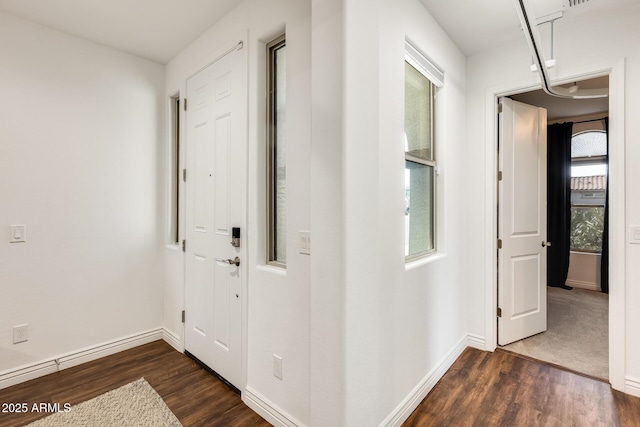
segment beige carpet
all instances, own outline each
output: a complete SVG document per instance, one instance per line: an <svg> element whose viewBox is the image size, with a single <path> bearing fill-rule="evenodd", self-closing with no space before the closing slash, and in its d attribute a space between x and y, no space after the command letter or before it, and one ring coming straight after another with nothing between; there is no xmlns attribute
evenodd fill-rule
<svg viewBox="0 0 640 427"><path fill-rule="evenodd" d="M608 365L608 295L603 293L575 288L571 290L548 287L548 331L534 336L502 347L507 350L540 360L568 368L572 370L606 380L609 378Z"/></svg>
<svg viewBox="0 0 640 427"><path fill-rule="evenodd" d="M125 427L179 427L183 426L166 405L162 399L144 379L141 379L101 395L88 401L70 407L68 412L59 412L32 423L27 427L82 427L93 426L108 427L112 426Z"/></svg>

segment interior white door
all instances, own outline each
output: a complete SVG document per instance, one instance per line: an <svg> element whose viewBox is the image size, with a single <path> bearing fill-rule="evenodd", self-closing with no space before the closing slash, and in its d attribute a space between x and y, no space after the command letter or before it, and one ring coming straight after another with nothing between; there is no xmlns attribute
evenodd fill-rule
<svg viewBox="0 0 640 427"><path fill-rule="evenodd" d="M547 330L546 241L547 220L546 213L546 139L547 115L545 109L532 106L501 97L502 111L499 115L499 169L503 175L498 185L499 203L498 236L503 247L498 251L498 303L501 313L498 319L498 344L504 345Z"/></svg>
<svg viewBox="0 0 640 427"><path fill-rule="evenodd" d="M244 244L237 248L231 245L233 227L240 227L242 243L246 216L246 101L245 59L242 51L234 49L187 81L186 143L187 147L185 285L185 349L237 388L242 387L242 283L246 274ZM228 262L237 258L241 261L239 266Z"/></svg>

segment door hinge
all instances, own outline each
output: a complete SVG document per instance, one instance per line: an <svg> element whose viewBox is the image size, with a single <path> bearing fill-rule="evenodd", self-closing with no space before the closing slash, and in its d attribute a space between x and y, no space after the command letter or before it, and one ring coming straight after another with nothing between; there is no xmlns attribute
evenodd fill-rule
<svg viewBox="0 0 640 427"><path fill-rule="evenodd" d="M186 240L182 240L182 251L185 252L186 252Z"/></svg>
<svg viewBox="0 0 640 427"><path fill-rule="evenodd" d="M187 98L184 98L184 104L183 102L184 107L184 111L187 111Z"/></svg>
<svg viewBox="0 0 640 427"><path fill-rule="evenodd" d="M498 249L502 249L502 241L503 240L499 239L497 241L497 247ZM183 242L184 244L184 241Z"/></svg>
<svg viewBox="0 0 640 427"><path fill-rule="evenodd" d="M503 175L502 171L498 171L498 181L502 181L503 177Z"/></svg>
<svg viewBox="0 0 640 427"><path fill-rule="evenodd" d="M499 103L497 108L498 114L502 113L503 111L503 104L501 103ZM186 98L185 100L185 111L186 109Z"/></svg>
<svg viewBox="0 0 640 427"><path fill-rule="evenodd" d="M187 178L187 170L185 169L183 169L183 182L186 182Z"/></svg>
<svg viewBox="0 0 640 427"><path fill-rule="evenodd" d="M502 316L502 309L499 307L497 307L497 317L501 318ZM184 312L183 313L184 315ZM184 320L183 321L184 323Z"/></svg>
<svg viewBox="0 0 640 427"><path fill-rule="evenodd" d="M182 323L185 323L185 310L182 310L181 315L181 319Z"/></svg>

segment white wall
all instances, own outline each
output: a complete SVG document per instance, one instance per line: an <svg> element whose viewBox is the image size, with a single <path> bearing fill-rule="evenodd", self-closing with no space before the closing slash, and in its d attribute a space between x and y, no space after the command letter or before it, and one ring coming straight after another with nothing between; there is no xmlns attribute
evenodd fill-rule
<svg viewBox="0 0 640 427"><path fill-rule="evenodd" d="M0 130L0 289L0 372L159 327L162 321L162 259L160 249L161 223L161 129L164 68L160 65L0 13ZM9 224L27 224L27 242L9 244ZM12 326L29 323L29 342L12 344Z"/></svg>
<svg viewBox="0 0 640 427"><path fill-rule="evenodd" d="M601 291L600 282L601 284L601 257L600 253L571 252L569 268L566 285L596 291Z"/></svg>
<svg viewBox="0 0 640 427"><path fill-rule="evenodd" d="M417 385L429 378L466 335L466 298L464 275L467 248L463 229L467 219L467 208L464 197L465 180L466 126L466 103L465 58L418 0L405 0L401 2L382 1L380 10L379 53L380 72L378 78L380 83L379 106L378 175L369 177L378 186L377 217L379 258L369 266L377 268L378 293L375 297L379 305L371 320L377 319L380 329L378 333L379 375L378 402L369 411L377 408L377 423L386 418ZM445 72L445 86L438 90L436 101L436 155L440 173L437 179L437 254L423 260L406 264L404 258L404 207L404 40L409 41ZM362 290L365 295L368 291L365 283Z"/></svg>
<svg viewBox="0 0 640 427"><path fill-rule="evenodd" d="M333 103L323 98L312 111L315 125L317 116L329 111L344 111L336 123L343 128L329 131L334 155L317 146L324 143L322 132L312 133L312 156L312 207L318 191L337 186L335 201L320 221L312 221L315 258L318 238L325 249L334 249L338 255L333 259L322 252L323 259L333 260L334 264L312 264L312 292L323 297L334 294L345 324L331 329L342 342L342 350L336 347L329 363L312 365L312 385L314 376L333 375L331 369L344 371L342 405L335 403L344 414L341 419L327 417L314 425L378 425L392 422L416 390L428 382L449 354L466 342L466 302L463 272L466 249L463 235L466 213L464 202L465 116L465 58L418 1L354 1L342 1L344 7L333 10L333 21L325 17L325 22L343 22L344 41L334 40L335 56L341 55L335 65L345 69L343 79L316 80L317 65L313 66L314 84L334 95ZM438 255L406 265L404 257L404 45L407 38L445 71L445 85L437 95L437 148L441 174L438 178ZM339 183L319 184L323 172L330 169L330 164L341 168L333 175ZM319 312L326 301L312 299L312 313ZM324 281L322 271L334 266L336 276ZM316 223L330 235L316 234ZM326 194L320 194L317 200L325 200ZM318 127L325 123L320 117Z"/></svg>
<svg viewBox="0 0 640 427"><path fill-rule="evenodd" d="M402 408L408 396L434 375L448 355L461 346L466 336L466 303L464 279L464 174L465 58L417 0L399 2L348 0L299 2L247 0L167 65L166 96L184 90L186 78L215 57L215 52L243 37L248 38L249 80L249 249L249 293L247 374L245 392L257 396L290 421L311 425L377 425ZM439 254L406 267L404 257L404 157L403 152L404 42L408 38L446 71L446 84L439 94L438 136L441 173L438 186ZM287 40L288 262L286 274L264 266L264 169L264 44L286 28ZM183 305L183 269L181 253L169 247L165 252L167 269L165 326L182 339L183 329L178 317ZM312 229L312 257L297 254L297 231ZM272 376L272 354L283 356L283 381Z"/></svg>
<svg viewBox="0 0 640 427"><path fill-rule="evenodd" d="M555 28L555 53L557 65L550 74L552 79L573 77L587 70L604 69L619 66L624 58L624 80L614 80L614 84L624 84L626 91L622 108L612 104L610 123L613 129L624 121L624 129L612 136L616 142L615 150L624 149L625 164L616 165L611 174L615 181L620 176L626 184L626 191L616 203L626 220L623 224L616 224L617 239L624 241L624 257L611 259L613 269L626 271L617 282L610 285L625 293L626 303L626 328L616 328L613 332L623 334L625 365L613 367L624 370L625 391L640 394L640 314L632 308L640 305L640 265L636 261L640 255L640 246L626 244L626 226L640 223L640 200L634 185L640 178L640 170L632 166L640 156L640 146L634 143L640 136L640 124L634 118L640 114L640 104L636 101L640 95L640 54L637 48L640 38L637 23L640 16L640 5L634 4L612 12L603 13L569 22L557 21ZM487 245L494 237L486 234L487 226L492 219L486 215L493 207L486 205L492 201L486 197L496 185L485 178L491 175L485 160L488 146L495 144L485 136L493 134L487 110L488 93L498 88L521 87L535 84L537 77L528 71L531 59L523 38L522 42L517 42L467 58L467 120L467 139L484 142L469 145L467 170L469 178L467 189L468 205L478 207L470 217L467 228L468 244L475 249L468 257L469 332L483 337L490 342L492 338L485 335L492 317L487 313L494 288L490 274L487 270L487 260L493 256L487 249Z"/></svg>
<svg viewBox="0 0 640 427"><path fill-rule="evenodd" d="M312 70L311 93L313 102L311 132L311 184L310 216L312 235L312 247L310 285L310 425L343 425L345 421L345 381L344 348L345 294L346 290L344 274L344 167L343 151L344 141L344 63L346 59L344 40L344 0L312 0L312 26L311 30L312 48L311 66Z"/></svg>
<svg viewBox="0 0 640 427"><path fill-rule="evenodd" d="M249 190L248 230L243 230L243 244L248 244L248 337L246 383L243 393L261 399L281 415L298 424L305 425L309 418L309 257L298 253L297 230L309 230L310 73L310 3L291 0L248 0L235 9L167 64L165 87L166 99L178 91L185 97L186 79L240 40L244 40L249 67ZM286 31L287 45L287 270L265 266L265 158L266 154L265 127L265 60L266 44ZM184 344L184 329L179 314L184 307L184 276L183 253L168 244L165 251L165 326ZM283 358L283 380L273 377L273 353Z"/></svg>

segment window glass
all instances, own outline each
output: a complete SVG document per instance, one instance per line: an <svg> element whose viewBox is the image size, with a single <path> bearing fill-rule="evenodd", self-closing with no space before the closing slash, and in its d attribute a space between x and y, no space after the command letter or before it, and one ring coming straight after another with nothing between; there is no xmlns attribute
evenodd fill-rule
<svg viewBox="0 0 640 427"><path fill-rule="evenodd" d="M173 244L178 244L180 232L179 228L180 219L179 215L180 181L181 177L180 168L180 101L179 94L170 98L170 110L171 114L170 131L171 138L170 171L171 180L170 185L170 207L169 242Z"/></svg>
<svg viewBox="0 0 640 427"><path fill-rule="evenodd" d="M423 253L425 253L434 249L434 220L433 216L434 208L433 204L434 174L433 167L419 163L409 161L405 161L405 241L405 256Z"/></svg>
<svg viewBox="0 0 640 427"><path fill-rule="evenodd" d="M286 204L287 200L286 193L286 45L283 37L268 45L269 65L269 103L268 107L269 117L269 155L268 176L269 194L269 261L284 265L286 261Z"/></svg>
<svg viewBox="0 0 640 427"><path fill-rule="evenodd" d="M405 122L404 126L405 132L405 202L404 206L405 224L405 256L409 259L428 254L435 250L435 168L436 170L434 143L434 96L435 86L427 77L407 62L405 62L405 103L404 108Z"/></svg>
<svg viewBox="0 0 640 427"><path fill-rule="evenodd" d="M602 131L588 131L573 135L571 146L572 153L571 180L571 216L570 247L571 251L590 252L602 252L602 238L604 227L604 209L606 197L607 172L606 151L606 133Z"/></svg>
<svg viewBox="0 0 640 427"><path fill-rule="evenodd" d="M432 135L432 106L431 102L432 84L427 78L407 62L405 62L405 128L406 146L405 151L409 154L427 160L433 160Z"/></svg>
<svg viewBox="0 0 640 427"><path fill-rule="evenodd" d="M602 252L602 238L604 226L604 206L572 206L571 211L571 230L570 247L572 251Z"/></svg>

